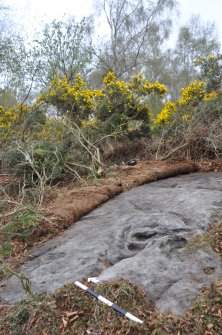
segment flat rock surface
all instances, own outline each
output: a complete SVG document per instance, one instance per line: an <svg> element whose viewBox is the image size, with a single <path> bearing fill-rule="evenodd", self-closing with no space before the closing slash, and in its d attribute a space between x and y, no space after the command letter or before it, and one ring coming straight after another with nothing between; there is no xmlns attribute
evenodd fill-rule
<svg viewBox="0 0 222 335"><path fill-rule="evenodd" d="M39 292L46 291L51 292L66 283L75 281L87 276L98 275L101 280L124 278L144 289L148 296L153 300L160 311L165 312L182 313L191 305L202 287L213 282L222 275L222 268L221 259L212 251L187 247L187 242L191 236L202 234L214 219L222 214L222 172L205 173L199 173L171 178L137 187L116 197L94 210L74 224L61 236L49 241L43 246L32 249L30 260L22 269L30 279L34 290ZM10 303L14 303L23 297L19 280L15 276L7 280L4 286L0 288L0 299Z"/></svg>

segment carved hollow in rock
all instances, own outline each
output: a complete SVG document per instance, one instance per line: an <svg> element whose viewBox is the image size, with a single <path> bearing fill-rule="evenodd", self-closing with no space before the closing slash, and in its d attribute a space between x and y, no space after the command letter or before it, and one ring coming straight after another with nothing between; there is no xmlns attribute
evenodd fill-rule
<svg viewBox="0 0 222 335"><path fill-rule="evenodd" d="M139 241L146 241L151 238L157 235L157 233L155 232L152 233L148 232L138 232L134 234L133 233L132 238L134 238Z"/></svg>
<svg viewBox="0 0 222 335"><path fill-rule="evenodd" d="M131 251L135 252L139 252L145 248L147 244L148 243L142 243L132 242L128 244L128 250Z"/></svg>

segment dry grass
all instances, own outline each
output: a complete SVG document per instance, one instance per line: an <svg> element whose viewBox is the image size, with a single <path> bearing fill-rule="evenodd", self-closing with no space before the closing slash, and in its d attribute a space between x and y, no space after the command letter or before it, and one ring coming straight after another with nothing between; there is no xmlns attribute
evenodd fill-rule
<svg viewBox="0 0 222 335"><path fill-rule="evenodd" d="M124 281L118 281L99 284L94 288L101 294L143 320L144 324L140 325L127 319L72 284L65 286L52 295L42 295L36 296L36 299L28 299L11 308L7 307L0 309L6 316L1 318L0 323L0 331L1 335L58 335L64 334L69 335L81 335L85 334L98 335L140 335L144 334L155 335L220 335L222 330L222 281L219 281L209 289L204 289L193 307L183 316L164 315L155 310L153 304L149 301L141 290L130 284Z"/></svg>

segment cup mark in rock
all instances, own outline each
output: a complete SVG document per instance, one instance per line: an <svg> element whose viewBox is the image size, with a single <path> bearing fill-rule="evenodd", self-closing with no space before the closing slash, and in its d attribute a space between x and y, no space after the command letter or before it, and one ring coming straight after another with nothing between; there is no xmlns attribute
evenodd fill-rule
<svg viewBox="0 0 222 335"><path fill-rule="evenodd" d="M157 235L157 232L149 233L151 232L138 232L134 234L133 233L132 238L134 238L139 241L145 241L152 238L153 237Z"/></svg>
<svg viewBox="0 0 222 335"><path fill-rule="evenodd" d="M147 244L148 243L142 243L130 242L128 245L128 250L131 251L135 252L139 252L145 248Z"/></svg>

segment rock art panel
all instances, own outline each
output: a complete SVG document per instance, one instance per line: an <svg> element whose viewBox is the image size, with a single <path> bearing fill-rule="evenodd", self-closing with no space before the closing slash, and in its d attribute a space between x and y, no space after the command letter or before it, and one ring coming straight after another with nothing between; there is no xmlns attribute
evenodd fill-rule
<svg viewBox="0 0 222 335"><path fill-rule="evenodd" d="M48 242L43 246L32 250L30 260L21 270L28 275L32 283L33 289L39 292L46 291L51 292L66 283L76 281L84 277L98 275L100 280L106 280L123 278L132 282L143 288L147 294L155 303L158 309L164 312L183 313L192 303L203 285L209 285L222 275L222 266L221 261L213 251L209 253L200 249L187 249L187 242L191 236L202 234L212 221L214 217L222 214L222 173L212 173L202 174L198 173L185 176L181 176L155 182L135 188L118 196L96 209L69 228L63 235ZM0 298L10 303L16 302L23 297L20 285L16 277L11 277L0 290Z"/></svg>

